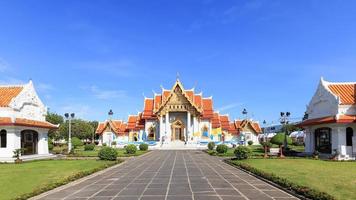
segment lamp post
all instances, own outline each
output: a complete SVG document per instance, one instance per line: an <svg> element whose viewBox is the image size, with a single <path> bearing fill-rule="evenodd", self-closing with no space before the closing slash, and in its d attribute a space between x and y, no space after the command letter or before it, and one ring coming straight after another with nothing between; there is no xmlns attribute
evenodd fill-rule
<svg viewBox="0 0 356 200"><path fill-rule="evenodd" d="M266 122L264 119L263 123L264 127L263 129L264 139L264 158L268 158L267 149L267 141L265 127L266 129Z"/></svg>
<svg viewBox="0 0 356 200"><path fill-rule="evenodd" d="M109 139L109 144L110 148L112 146L111 142L112 144L111 138L112 140L112 135L111 124L109 127L110 132ZM111 108L108 113L109 119L110 123L111 122L113 114L114 114Z"/></svg>
<svg viewBox="0 0 356 200"><path fill-rule="evenodd" d="M242 112L242 113L245 117L245 119L247 119L247 115L248 113L245 107Z"/></svg>
<svg viewBox="0 0 356 200"><path fill-rule="evenodd" d="M247 119L247 115L248 113L245 107L242 112L242 113L244 117L246 121ZM243 132L241 135L243 136L243 145L246 145L246 136Z"/></svg>
<svg viewBox="0 0 356 200"><path fill-rule="evenodd" d="M291 114L290 112L281 112L280 115L281 116L280 121L283 126L284 126L285 130L284 144L283 146L285 151L286 151L288 143L287 140L287 133L288 135L287 125L289 122L289 118ZM283 157L282 152L281 153L281 157Z"/></svg>
<svg viewBox="0 0 356 200"><path fill-rule="evenodd" d="M71 137L71 122L73 118L74 120L75 115L74 113L68 114L70 113L65 113L64 115L66 120L69 122L68 127L69 125L68 134L68 153L70 153L72 148Z"/></svg>

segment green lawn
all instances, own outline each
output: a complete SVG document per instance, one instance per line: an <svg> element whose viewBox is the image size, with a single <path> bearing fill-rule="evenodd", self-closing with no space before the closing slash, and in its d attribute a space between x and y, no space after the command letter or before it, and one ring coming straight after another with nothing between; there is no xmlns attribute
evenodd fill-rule
<svg viewBox="0 0 356 200"><path fill-rule="evenodd" d="M80 148L75 150L74 152L74 156L83 157L97 157L100 149L100 147L95 147L95 150L93 151L84 151L84 148ZM143 151L137 150L135 154L126 154L126 153L125 149L117 149L118 155L118 157L123 157L138 156L148 152L149 151Z"/></svg>
<svg viewBox="0 0 356 200"><path fill-rule="evenodd" d="M24 200L31 196L22 196L29 193L38 194L45 191L75 179L115 164L118 162L112 161L82 160L47 160L45 161L38 161L28 162L21 164L0 164L0 200L15 199L21 196Z"/></svg>
<svg viewBox="0 0 356 200"><path fill-rule="evenodd" d="M242 161L232 161L235 162L239 162L246 163L251 166L265 172L272 173L278 176L300 185L305 186L325 192L333 196L338 199L355 199L356 195L356 162L336 162L307 159L249 159Z"/></svg>

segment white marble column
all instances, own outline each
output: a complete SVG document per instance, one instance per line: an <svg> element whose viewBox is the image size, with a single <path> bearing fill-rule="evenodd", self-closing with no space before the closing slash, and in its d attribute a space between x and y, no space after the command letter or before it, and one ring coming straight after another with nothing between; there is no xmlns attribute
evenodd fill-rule
<svg viewBox="0 0 356 200"><path fill-rule="evenodd" d="M163 123L163 117L161 114L160 119L160 126L159 124L160 129L159 127L160 142L162 142L162 137L164 136Z"/></svg>
<svg viewBox="0 0 356 200"><path fill-rule="evenodd" d="M186 141L189 141L189 139L191 136L191 115L189 111L187 113L187 136Z"/></svg>
<svg viewBox="0 0 356 200"><path fill-rule="evenodd" d="M168 137L170 142L171 141L171 137L170 133L169 129L170 131L170 127L168 126L170 126L169 119L169 112L167 112L165 116L166 120L165 121L165 134L167 139Z"/></svg>

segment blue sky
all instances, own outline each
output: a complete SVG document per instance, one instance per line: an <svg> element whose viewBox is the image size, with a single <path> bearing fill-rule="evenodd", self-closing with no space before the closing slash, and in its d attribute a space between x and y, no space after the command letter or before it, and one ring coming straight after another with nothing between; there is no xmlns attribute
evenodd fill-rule
<svg viewBox="0 0 356 200"><path fill-rule="evenodd" d="M185 87L190 88L194 86L197 92L202 91L205 96L213 96L216 109L223 113L229 113L232 118L240 118L242 108L247 108L250 117L257 120L278 121L279 111L290 111L295 118L302 117L306 106L314 92L321 76L330 81L356 81L356 2L343 0L327 1L303 0L293 1L220 1L216 0L170 1L41 1L0 1L0 84L22 83L32 79L43 101L51 110L61 114L65 112L74 112L82 118L93 120L104 120L109 109L113 109L115 118L126 119L128 114L134 114L143 109L143 96L152 97L152 90L159 92L161 84L166 88L172 87L178 71Z"/></svg>

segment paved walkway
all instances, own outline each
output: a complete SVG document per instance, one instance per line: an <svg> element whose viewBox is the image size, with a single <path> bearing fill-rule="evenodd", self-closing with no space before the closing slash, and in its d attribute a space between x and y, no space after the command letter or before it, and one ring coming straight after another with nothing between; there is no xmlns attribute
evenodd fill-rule
<svg viewBox="0 0 356 200"><path fill-rule="evenodd" d="M289 199L287 200L297 199L290 195L231 166L222 162L219 158L210 156L200 151L184 151L156 151L152 152L147 155L128 160L123 164L118 167L111 169L100 175L95 176L79 183L55 192L51 192L46 196L40 199L88 199L107 200L111 199L120 200L135 200L139 199L146 200L214 200L251 199L255 200L264 199Z"/></svg>

